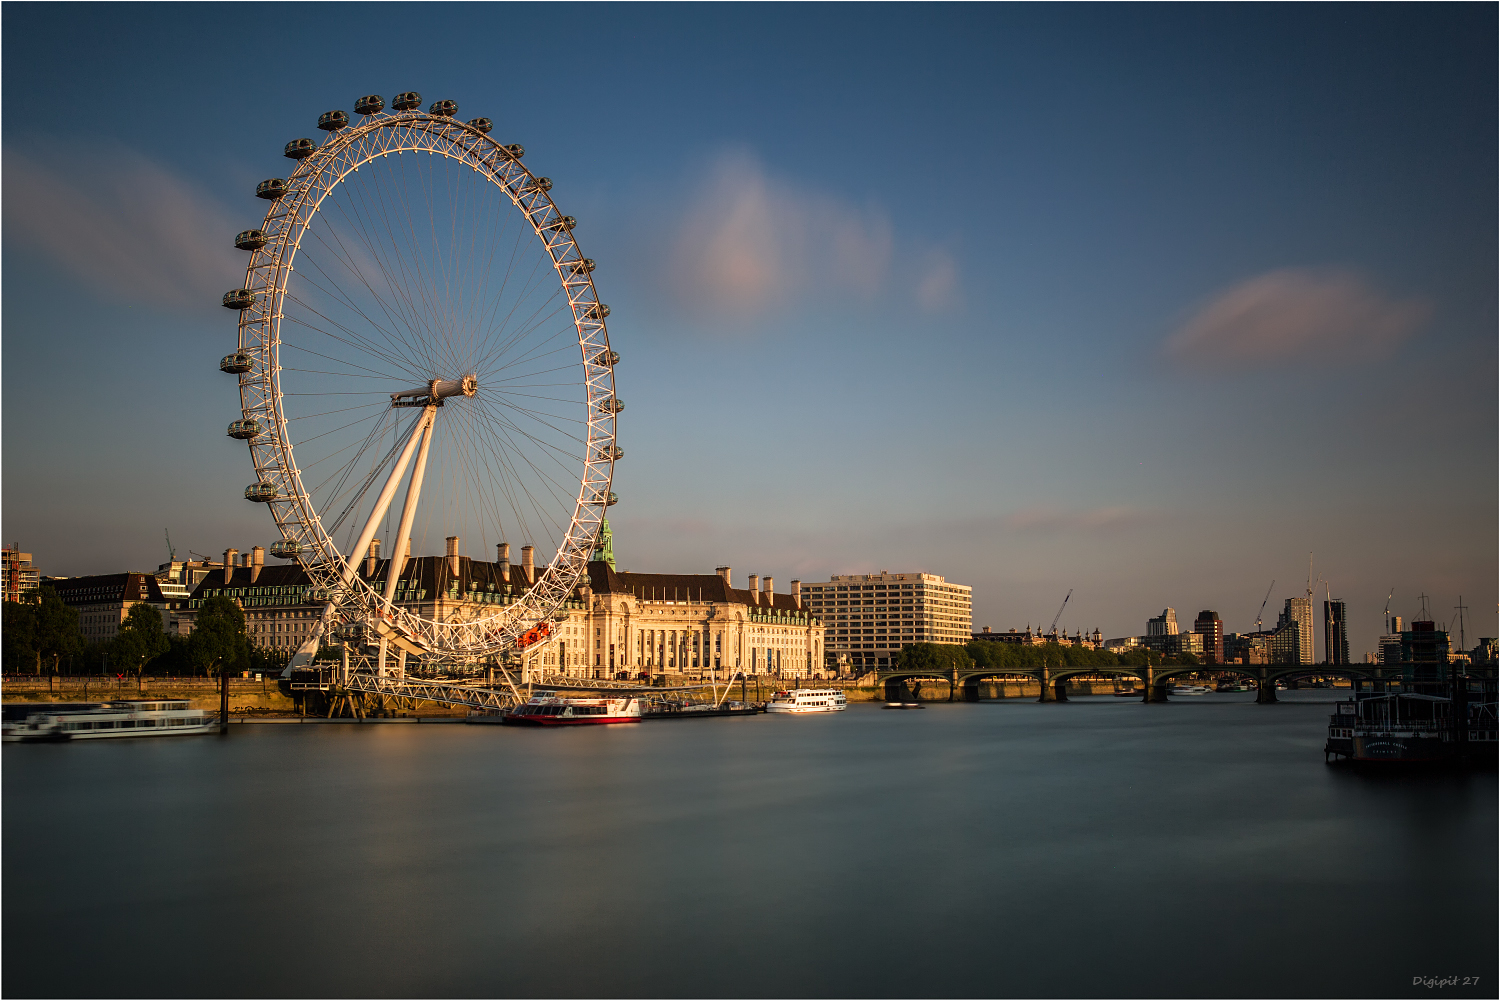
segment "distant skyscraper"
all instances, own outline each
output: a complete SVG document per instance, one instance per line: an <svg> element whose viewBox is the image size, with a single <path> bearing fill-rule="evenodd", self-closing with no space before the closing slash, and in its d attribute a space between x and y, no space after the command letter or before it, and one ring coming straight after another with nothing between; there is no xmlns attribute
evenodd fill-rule
<svg viewBox="0 0 1500 1001"><path fill-rule="evenodd" d="M39 571L32 563L32 554L20 552L16 544L0 550L0 564L3 564L3 599L9 601L19 601L22 594L39 586Z"/></svg>
<svg viewBox="0 0 1500 1001"><path fill-rule="evenodd" d="M1314 639L1310 598L1287 598L1285 607L1279 615L1275 630L1271 637L1271 657L1273 663L1313 664L1314 660Z"/></svg>
<svg viewBox="0 0 1500 1001"><path fill-rule="evenodd" d="M1147 636L1175 636L1179 632L1175 609L1167 607L1160 616L1149 618L1147 624Z"/></svg>
<svg viewBox="0 0 1500 1001"><path fill-rule="evenodd" d="M1329 600L1324 602L1325 636L1325 658L1327 663L1338 665L1346 665L1350 663L1345 602L1341 600Z"/></svg>
<svg viewBox="0 0 1500 1001"><path fill-rule="evenodd" d="M1204 658L1212 658L1213 663L1224 663L1223 624L1216 611L1206 610L1200 612L1195 621L1193 631L1202 637L1203 651Z"/></svg>

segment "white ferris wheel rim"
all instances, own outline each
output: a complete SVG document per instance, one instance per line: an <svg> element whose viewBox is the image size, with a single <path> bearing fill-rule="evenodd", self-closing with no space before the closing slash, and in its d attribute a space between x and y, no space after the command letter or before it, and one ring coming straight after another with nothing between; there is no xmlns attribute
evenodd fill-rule
<svg viewBox="0 0 1500 1001"><path fill-rule="evenodd" d="M521 163L519 152L450 117L413 110L371 113L360 123L331 132L326 142L299 161L282 194L269 205L262 230L267 242L251 252L244 289L255 298L239 315L239 351L250 358L250 370L240 373L242 419L261 422L266 431L248 441L260 484L275 487L275 495L267 502L282 537L312 579L316 595L332 603L340 622L370 626L383 635L393 631L437 657L477 658L509 650L529 628L553 615L585 576L611 495L618 404L608 332L592 277L572 233L572 221L558 210L545 185ZM364 554L341 552L303 482L284 414L279 353L284 304L299 244L323 202L352 172L377 158L408 153L426 153L454 159L493 183L525 218L550 259L573 315L584 377L587 432L578 491L569 525L549 564L539 570L535 581L513 604L470 609L462 621L428 619L389 601L353 569Z"/></svg>

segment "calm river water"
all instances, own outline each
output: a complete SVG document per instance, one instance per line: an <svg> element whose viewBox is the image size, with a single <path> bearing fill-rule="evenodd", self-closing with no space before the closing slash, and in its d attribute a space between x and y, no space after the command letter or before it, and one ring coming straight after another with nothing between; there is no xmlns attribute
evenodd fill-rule
<svg viewBox="0 0 1500 1001"><path fill-rule="evenodd" d="M456 725L244 725L227 736L3 748L4 990L5 996L1295 996L1496 995L1497 791L1494 773L1402 775L1325 766L1321 750L1332 691L1302 692L1273 707L1253 705L1253 694L1182 698L1163 706L1101 696L1048 705L1018 700L898 712L858 703L841 715L735 718L549 731ZM1413 988L1413 977L1482 977L1479 987Z"/></svg>

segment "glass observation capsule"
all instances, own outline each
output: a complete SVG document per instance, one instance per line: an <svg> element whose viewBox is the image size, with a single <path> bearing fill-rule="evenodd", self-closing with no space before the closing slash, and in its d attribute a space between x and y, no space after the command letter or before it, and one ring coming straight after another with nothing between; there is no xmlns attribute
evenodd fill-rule
<svg viewBox="0 0 1500 1001"><path fill-rule="evenodd" d="M227 435L232 438L243 440L250 440L260 435L264 429L260 422L252 418L233 421L228 426Z"/></svg>
<svg viewBox="0 0 1500 1001"><path fill-rule="evenodd" d="M502 145L502 149L513 158L522 158L525 154L524 146L517 144ZM550 188L550 181L548 185Z"/></svg>
<svg viewBox="0 0 1500 1001"><path fill-rule="evenodd" d="M595 269L595 260L585 258L580 260L572 262L567 266L570 274L576 277L586 275L592 273Z"/></svg>
<svg viewBox="0 0 1500 1001"><path fill-rule="evenodd" d="M600 449L598 454L600 459L617 461L623 458L624 454L623 449L616 445L610 445Z"/></svg>
<svg viewBox="0 0 1500 1001"><path fill-rule="evenodd" d="M598 406L599 410L604 413L618 413L623 411L624 407L623 401L616 397L612 397L601 401Z"/></svg>
<svg viewBox="0 0 1500 1001"><path fill-rule="evenodd" d="M320 130L332 132L347 126L349 122L348 114L342 110L335 109L324 113L318 119L317 126Z"/></svg>
<svg viewBox="0 0 1500 1001"><path fill-rule="evenodd" d="M246 289L229 290L223 297L222 305L227 308L241 310L249 307L254 304L256 298L254 293Z"/></svg>
<svg viewBox="0 0 1500 1001"><path fill-rule="evenodd" d="M487 118L478 118L467 121L467 126L483 134L487 134L492 130L493 124L491 120Z"/></svg>
<svg viewBox="0 0 1500 1001"><path fill-rule="evenodd" d="M606 502L606 506L615 506L619 501L619 497L615 492L611 491L608 495Z"/></svg>
<svg viewBox="0 0 1500 1001"><path fill-rule="evenodd" d="M295 559L301 554L301 544L294 540L278 540L269 547L269 551L272 556L282 559Z"/></svg>
<svg viewBox="0 0 1500 1001"><path fill-rule="evenodd" d="M356 100L354 108L356 114L364 116L376 114L384 109L384 101L381 95L364 95Z"/></svg>
<svg viewBox="0 0 1500 1001"><path fill-rule="evenodd" d="M421 95L417 92L403 92L396 95L392 102L393 109L400 111L406 111L420 108L421 102Z"/></svg>
<svg viewBox="0 0 1500 1001"><path fill-rule="evenodd" d="M318 602L325 602L329 600L330 596L330 592L328 588L324 587L314 587L307 590L307 600Z"/></svg>
<svg viewBox="0 0 1500 1001"><path fill-rule="evenodd" d="M267 239L263 231L257 230L248 230L238 233L234 241L236 248L247 251L259 250L266 245Z"/></svg>
<svg viewBox="0 0 1500 1001"><path fill-rule="evenodd" d="M223 356L219 364L220 371L230 374L242 374L251 370L252 362L250 355L240 352Z"/></svg>
<svg viewBox="0 0 1500 1001"><path fill-rule="evenodd" d="M458 110L458 104L451 100L440 100L432 104L429 108L429 114L444 117L452 117L456 115Z"/></svg>
<svg viewBox="0 0 1500 1001"><path fill-rule="evenodd" d="M294 159L303 159L315 152L315 145L312 139L300 138L287 143L284 149L284 156Z"/></svg>
<svg viewBox="0 0 1500 1001"><path fill-rule="evenodd" d="M620 359L619 354L612 350L606 350L595 356L592 360L594 364L604 366L612 366L618 363Z"/></svg>
<svg viewBox="0 0 1500 1001"><path fill-rule="evenodd" d="M577 222L575 218L570 216L562 216L542 228L547 229L556 230L562 232L570 232L575 228Z"/></svg>
<svg viewBox="0 0 1500 1001"><path fill-rule="evenodd" d="M609 305L600 303L589 308L584 314L585 319L598 321L608 317L610 313Z"/></svg>
<svg viewBox="0 0 1500 1001"><path fill-rule="evenodd" d="M521 190L525 192L548 192L552 187L552 183L549 177L539 177L524 185Z"/></svg>
<svg viewBox="0 0 1500 1001"><path fill-rule="evenodd" d="M284 196L287 190L287 183L285 179L273 178L260 182L256 188L256 197L268 200L273 200Z"/></svg>
<svg viewBox="0 0 1500 1001"><path fill-rule="evenodd" d="M248 500L259 503L265 503L275 499L278 495L278 488L273 482L262 481L245 487L244 497Z"/></svg>

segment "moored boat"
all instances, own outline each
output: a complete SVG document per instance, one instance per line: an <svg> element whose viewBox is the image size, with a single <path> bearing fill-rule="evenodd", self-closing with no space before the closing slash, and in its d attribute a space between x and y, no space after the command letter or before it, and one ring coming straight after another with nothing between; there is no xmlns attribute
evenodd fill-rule
<svg viewBox="0 0 1500 1001"><path fill-rule="evenodd" d="M765 712L797 714L844 711L847 707L847 699L840 689L799 689L777 691L766 705Z"/></svg>
<svg viewBox="0 0 1500 1001"><path fill-rule="evenodd" d="M1210 690L1206 686L1198 685L1171 685L1168 690L1169 695L1185 696L1202 695L1210 694Z"/></svg>
<svg viewBox="0 0 1500 1001"><path fill-rule="evenodd" d="M35 713L19 720L5 721L0 738L7 742L56 741L129 737L176 736L214 732L218 725L216 718L205 711L192 709L189 700L118 700L82 708Z"/></svg>
<svg viewBox="0 0 1500 1001"><path fill-rule="evenodd" d="M471 716L465 721L473 723L499 723L505 725L544 726L592 725L641 722L642 716L641 699L633 697L613 698L565 698L541 693L507 711L496 715Z"/></svg>

